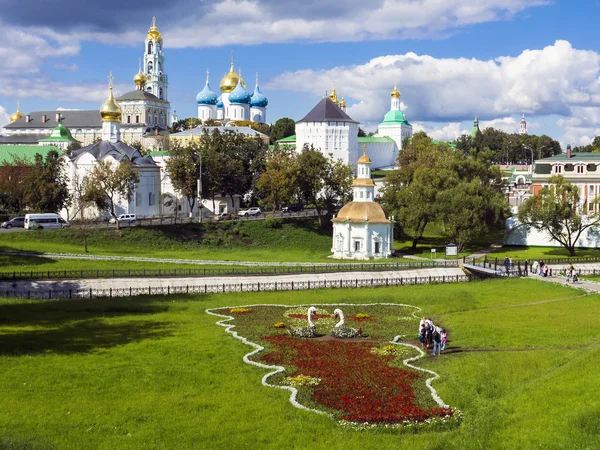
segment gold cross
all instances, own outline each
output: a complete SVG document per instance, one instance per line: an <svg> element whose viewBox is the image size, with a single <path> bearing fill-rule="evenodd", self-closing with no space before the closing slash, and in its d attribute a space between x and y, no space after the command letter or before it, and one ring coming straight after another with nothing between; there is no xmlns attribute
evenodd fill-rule
<svg viewBox="0 0 600 450"><path fill-rule="evenodd" d="M231 64L233 68L234 65L234 51L232 50L230 54L231 58Z"/></svg>
<svg viewBox="0 0 600 450"><path fill-rule="evenodd" d="M209 69L207 69L206 72L207 77L206 80L207 85L209 82Z"/></svg>
<svg viewBox="0 0 600 450"><path fill-rule="evenodd" d="M20 109L20 100L18 100L17 103L17 111L21 110Z"/></svg>
<svg viewBox="0 0 600 450"><path fill-rule="evenodd" d="M152 21L152 27L156 27L156 18L157 17L153 16Z"/></svg>
<svg viewBox="0 0 600 450"><path fill-rule="evenodd" d="M109 77L108 75L109 81L109 86L111 90L113 87L113 77L112 72L109 72Z"/></svg>
<svg viewBox="0 0 600 450"><path fill-rule="evenodd" d="M366 144L363 144L362 148L363 150L363 155L366 156L367 147Z"/></svg>
<svg viewBox="0 0 600 450"><path fill-rule="evenodd" d="M138 59L139 64L138 66L139 68L140 73L141 71L141 69L142 65L141 67L142 62L142 58L140 56Z"/></svg>

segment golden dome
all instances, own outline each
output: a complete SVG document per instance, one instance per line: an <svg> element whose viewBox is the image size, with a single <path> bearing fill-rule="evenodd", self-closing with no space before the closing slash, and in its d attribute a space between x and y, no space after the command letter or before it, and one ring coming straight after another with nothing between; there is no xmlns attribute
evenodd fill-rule
<svg viewBox="0 0 600 450"><path fill-rule="evenodd" d="M382 207L378 203L369 201L370 202L351 202L342 207L337 216L331 222L338 223L344 223L347 219L352 223L364 223L367 218L369 223L390 223L386 216L386 214Z"/></svg>
<svg viewBox="0 0 600 450"><path fill-rule="evenodd" d="M156 17L153 17L152 22L152 24L148 32L146 39L148 40L152 40L160 42L162 42L162 38L161 34L156 26Z"/></svg>
<svg viewBox="0 0 600 450"><path fill-rule="evenodd" d="M113 94L112 81L112 74L110 77L111 81L109 91L109 97L103 104L100 109L100 113L103 122L121 122L122 116L122 110L121 108L114 98Z"/></svg>
<svg viewBox="0 0 600 450"><path fill-rule="evenodd" d="M400 98L401 96L401 94L397 87L396 83L394 86L394 90L391 93L391 97L396 98Z"/></svg>
<svg viewBox="0 0 600 450"><path fill-rule="evenodd" d="M358 159L357 164L372 164L372 162L368 156L367 155L363 155Z"/></svg>
<svg viewBox="0 0 600 450"><path fill-rule="evenodd" d="M237 85L240 80L243 88L247 88L245 82L235 71L233 63L232 64L229 73L224 76L221 80L220 85L220 89L222 93L229 93L233 91Z"/></svg>
<svg viewBox="0 0 600 450"><path fill-rule="evenodd" d="M346 102L343 96L342 95L342 99L340 103L339 102L339 106L342 108L345 108L346 106Z"/></svg>
<svg viewBox="0 0 600 450"><path fill-rule="evenodd" d="M329 97L337 106L339 104L337 94L335 88L333 88Z"/></svg>
<svg viewBox="0 0 600 450"><path fill-rule="evenodd" d="M134 79L133 79L135 84L139 86L143 86L147 81L147 79L145 75L143 74L141 70L135 75Z"/></svg>
<svg viewBox="0 0 600 450"><path fill-rule="evenodd" d="M10 123L12 123L25 116L20 111L20 101L18 101L17 111L10 116Z"/></svg>

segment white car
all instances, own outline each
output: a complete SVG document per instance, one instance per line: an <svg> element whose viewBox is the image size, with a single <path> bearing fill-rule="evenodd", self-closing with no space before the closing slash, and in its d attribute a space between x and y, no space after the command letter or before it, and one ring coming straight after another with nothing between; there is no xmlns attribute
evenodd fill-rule
<svg viewBox="0 0 600 450"><path fill-rule="evenodd" d="M135 223L137 219L136 218L136 214L122 214L118 216L116 221L114 217L109 220L109 223L114 224L115 224L117 219L120 222L124 222Z"/></svg>
<svg viewBox="0 0 600 450"><path fill-rule="evenodd" d="M262 212L260 208L256 207L251 207L251 208L239 212L239 216L254 216L262 214Z"/></svg>

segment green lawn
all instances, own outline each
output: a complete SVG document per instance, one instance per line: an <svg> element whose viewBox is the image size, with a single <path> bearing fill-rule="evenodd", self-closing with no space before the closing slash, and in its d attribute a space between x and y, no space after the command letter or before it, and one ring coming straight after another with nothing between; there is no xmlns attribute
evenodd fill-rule
<svg viewBox="0 0 600 450"><path fill-rule="evenodd" d="M600 313L600 296L535 280L496 280L464 284L372 289L283 292L118 299L30 302L11 299L0 300L0 397L0 448L29 449L159 449L227 449L250 448L379 449L396 448L419 449L599 449L600 401L597 392L600 322L588 319ZM448 431L424 431L414 434L388 430L361 432L345 430L329 418L296 409L289 402L287 392L261 386L260 380L267 371L245 364L241 359L251 348L227 334L204 309L261 303L276 304L366 303L393 302L416 305L450 331L448 352L440 357L421 360L420 365L438 372L441 378L433 383L444 401L464 413L462 425Z"/></svg>
<svg viewBox="0 0 600 450"><path fill-rule="evenodd" d="M570 256L569 252L563 247L526 247L504 246L495 250L488 255L488 259L497 257L502 259L507 255L515 259L524 260L526 259L530 261L549 259L568 259ZM600 258L600 249L576 249L575 257L591 257Z"/></svg>

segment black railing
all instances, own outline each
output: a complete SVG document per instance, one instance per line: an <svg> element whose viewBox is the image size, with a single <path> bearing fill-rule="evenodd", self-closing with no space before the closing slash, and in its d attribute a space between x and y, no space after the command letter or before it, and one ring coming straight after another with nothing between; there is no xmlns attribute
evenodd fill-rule
<svg viewBox="0 0 600 450"><path fill-rule="evenodd" d="M145 295L205 294L214 293L245 292L278 291L343 288L381 287L411 285L470 282L474 278L470 275L451 275L445 276L411 277L332 280L271 282L243 283L200 284L196 285L129 288L77 289L38 289L34 290L13 288L8 290L0 291L0 296L5 297L36 299L48 299L118 297L127 297Z"/></svg>
<svg viewBox="0 0 600 450"><path fill-rule="evenodd" d="M600 256L596 257L576 257L558 258L517 259L513 258L513 265L520 262L523 265L526 261L531 265L534 261L543 262L550 265L564 264L566 265L580 263L600 263ZM487 264L496 264L499 266L503 265L504 258L487 257L478 258L476 262L481 263L485 260ZM463 260L471 261L471 258L463 258Z"/></svg>
<svg viewBox="0 0 600 450"><path fill-rule="evenodd" d="M455 260L441 260L439 261L416 261L392 263L336 264L284 266L270 266L266 265L230 267L208 267L164 269L113 269L26 271L10 271L0 272L0 279L5 281L16 280L75 279L106 278L184 277L240 276L280 275L293 274L309 274L347 272L375 272L429 268L436 267L457 267L459 263Z"/></svg>

